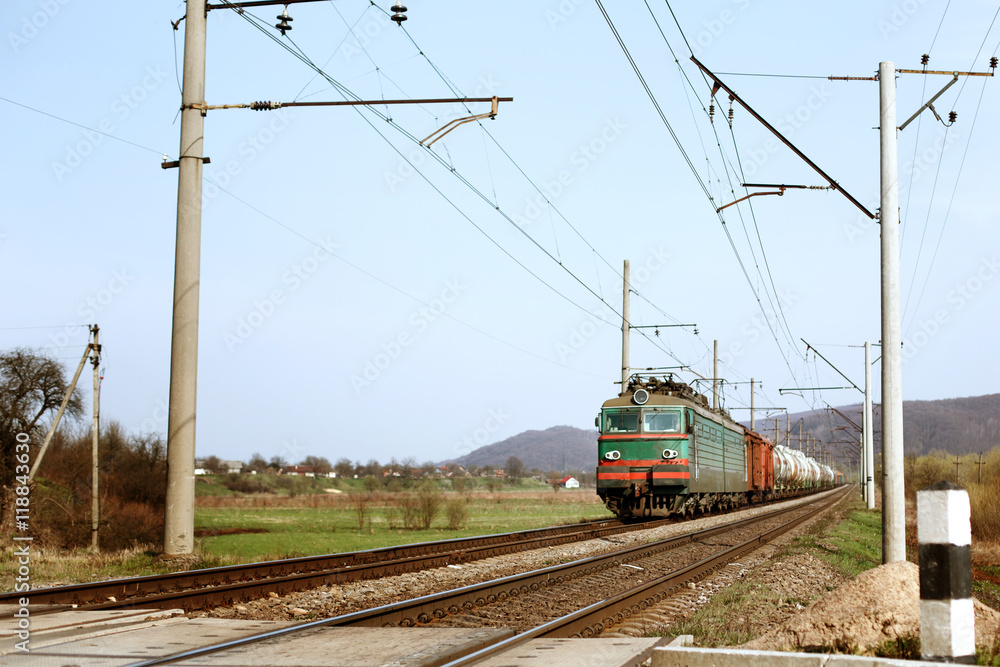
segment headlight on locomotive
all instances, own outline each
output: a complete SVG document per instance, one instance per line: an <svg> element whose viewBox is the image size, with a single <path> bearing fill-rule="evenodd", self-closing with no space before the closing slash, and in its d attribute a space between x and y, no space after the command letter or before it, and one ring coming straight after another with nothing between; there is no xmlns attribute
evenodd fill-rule
<svg viewBox="0 0 1000 667"><path fill-rule="evenodd" d="M662 458L669 460L677 458L678 454L677 450L668 449L664 449L662 453Z"/></svg>
<svg viewBox="0 0 1000 667"><path fill-rule="evenodd" d="M610 461L616 461L620 459L621 455L620 451L616 450L612 450L605 453L604 458Z"/></svg>

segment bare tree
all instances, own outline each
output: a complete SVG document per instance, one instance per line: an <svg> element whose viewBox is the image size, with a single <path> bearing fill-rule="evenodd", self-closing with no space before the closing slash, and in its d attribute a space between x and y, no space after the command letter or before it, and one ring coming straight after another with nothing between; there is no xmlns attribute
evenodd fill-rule
<svg viewBox="0 0 1000 667"><path fill-rule="evenodd" d="M349 497L351 505L355 512L359 532L363 531L365 526L366 522L370 523L370 517L372 497L370 494L362 493L351 493Z"/></svg>
<svg viewBox="0 0 1000 667"><path fill-rule="evenodd" d="M15 455L18 433L28 434L31 448L36 452L44 437L43 417L58 410L69 384L65 376L63 367L55 360L45 354L22 348L0 353L0 485L7 487L12 485L16 469ZM83 403L79 393L74 391L64 413L67 417L78 418L83 414Z"/></svg>
<svg viewBox="0 0 1000 667"><path fill-rule="evenodd" d="M506 462L506 474L511 484L516 484L519 479L524 476L524 464L517 456L510 456Z"/></svg>
<svg viewBox="0 0 1000 667"><path fill-rule="evenodd" d="M315 474L325 476L332 468L330 461L324 457L310 456L305 457L300 465L314 468Z"/></svg>
<svg viewBox="0 0 1000 667"><path fill-rule="evenodd" d="M546 480L552 487L555 492L558 492L562 486L562 479L561 474L557 471L549 471L546 476Z"/></svg>
<svg viewBox="0 0 1000 667"><path fill-rule="evenodd" d="M247 465L247 470L256 472L259 474L265 472L268 466L267 461L259 453L255 452L251 457Z"/></svg>
<svg viewBox="0 0 1000 667"><path fill-rule="evenodd" d="M408 478L414 477L417 466L417 460L413 457L406 457L397 465L394 458L392 461L393 470L401 473L403 477Z"/></svg>
<svg viewBox="0 0 1000 667"><path fill-rule="evenodd" d="M334 464L333 469L339 478L349 478L353 476L355 472L355 468L349 458L342 457Z"/></svg>
<svg viewBox="0 0 1000 667"><path fill-rule="evenodd" d="M206 457L203 461L203 466L208 473L213 474L220 474L222 471L222 464L219 458L214 455Z"/></svg>
<svg viewBox="0 0 1000 667"><path fill-rule="evenodd" d="M370 476L380 478L382 477L383 467L376 459L370 459L367 463L362 465L359 461L356 470L358 475L364 477Z"/></svg>

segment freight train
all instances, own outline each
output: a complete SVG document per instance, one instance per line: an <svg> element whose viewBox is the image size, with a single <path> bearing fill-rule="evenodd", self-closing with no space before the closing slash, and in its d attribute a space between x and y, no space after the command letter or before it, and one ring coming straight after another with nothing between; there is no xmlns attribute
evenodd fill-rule
<svg viewBox="0 0 1000 667"><path fill-rule="evenodd" d="M619 396L605 402L595 423L599 427L597 479L598 494L611 512L622 518L657 515L692 515L715 510L724 510L779 498L795 496L843 484L843 475L798 451L771 443L767 438L733 421L725 411L710 409L706 397L671 376L661 378L633 375Z"/></svg>

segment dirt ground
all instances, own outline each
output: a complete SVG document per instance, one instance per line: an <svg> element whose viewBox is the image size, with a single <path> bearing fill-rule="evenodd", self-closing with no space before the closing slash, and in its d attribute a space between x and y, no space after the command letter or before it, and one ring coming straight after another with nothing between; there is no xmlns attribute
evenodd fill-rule
<svg viewBox="0 0 1000 667"><path fill-rule="evenodd" d="M746 644L745 648L761 650L833 650L855 653L869 653L888 642L905 641L920 635L919 587L919 566L908 561L883 565L867 571L821 598L783 624ZM1000 613L976 601L976 646L991 646L995 640L1000 626Z"/></svg>

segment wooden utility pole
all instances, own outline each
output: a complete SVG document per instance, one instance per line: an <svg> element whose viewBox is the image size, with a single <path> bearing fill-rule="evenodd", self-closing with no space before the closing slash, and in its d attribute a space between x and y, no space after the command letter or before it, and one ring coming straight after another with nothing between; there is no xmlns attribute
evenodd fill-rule
<svg viewBox="0 0 1000 667"><path fill-rule="evenodd" d="M99 497L99 434L100 422L99 417L100 393L100 379L99 368L101 347L99 343L99 328L95 323L91 328L93 339L91 346L92 354L91 359L93 367L93 414L92 437L92 548L94 552L99 552L99 520L100 516Z"/></svg>
<svg viewBox="0 0 1000 667"><path fill-rule="evenodd" d="M982 482L982 475L983 457L983 453L979 451L978 458L978 474L977 481L980 485Z"/></svg>
<svg viewBox="0 0 1000 667"><path fill-rule="evenodd" d="M956 469L956 477L955 481L957 485L958 484L960 483L959 478L959 467L961 464L960 459L958 455L956 455L955 465Z"/></svg>
<svg viewBox="0 0 1000 667"><path fill-rule="evenodd" d="M47 449L64 413L84 367L91 350L92 344L88 341L81 359L73 377L66 391L64 398L48 431L41 447L29 472L29 483L33 481L36 475Z"/></svg>

